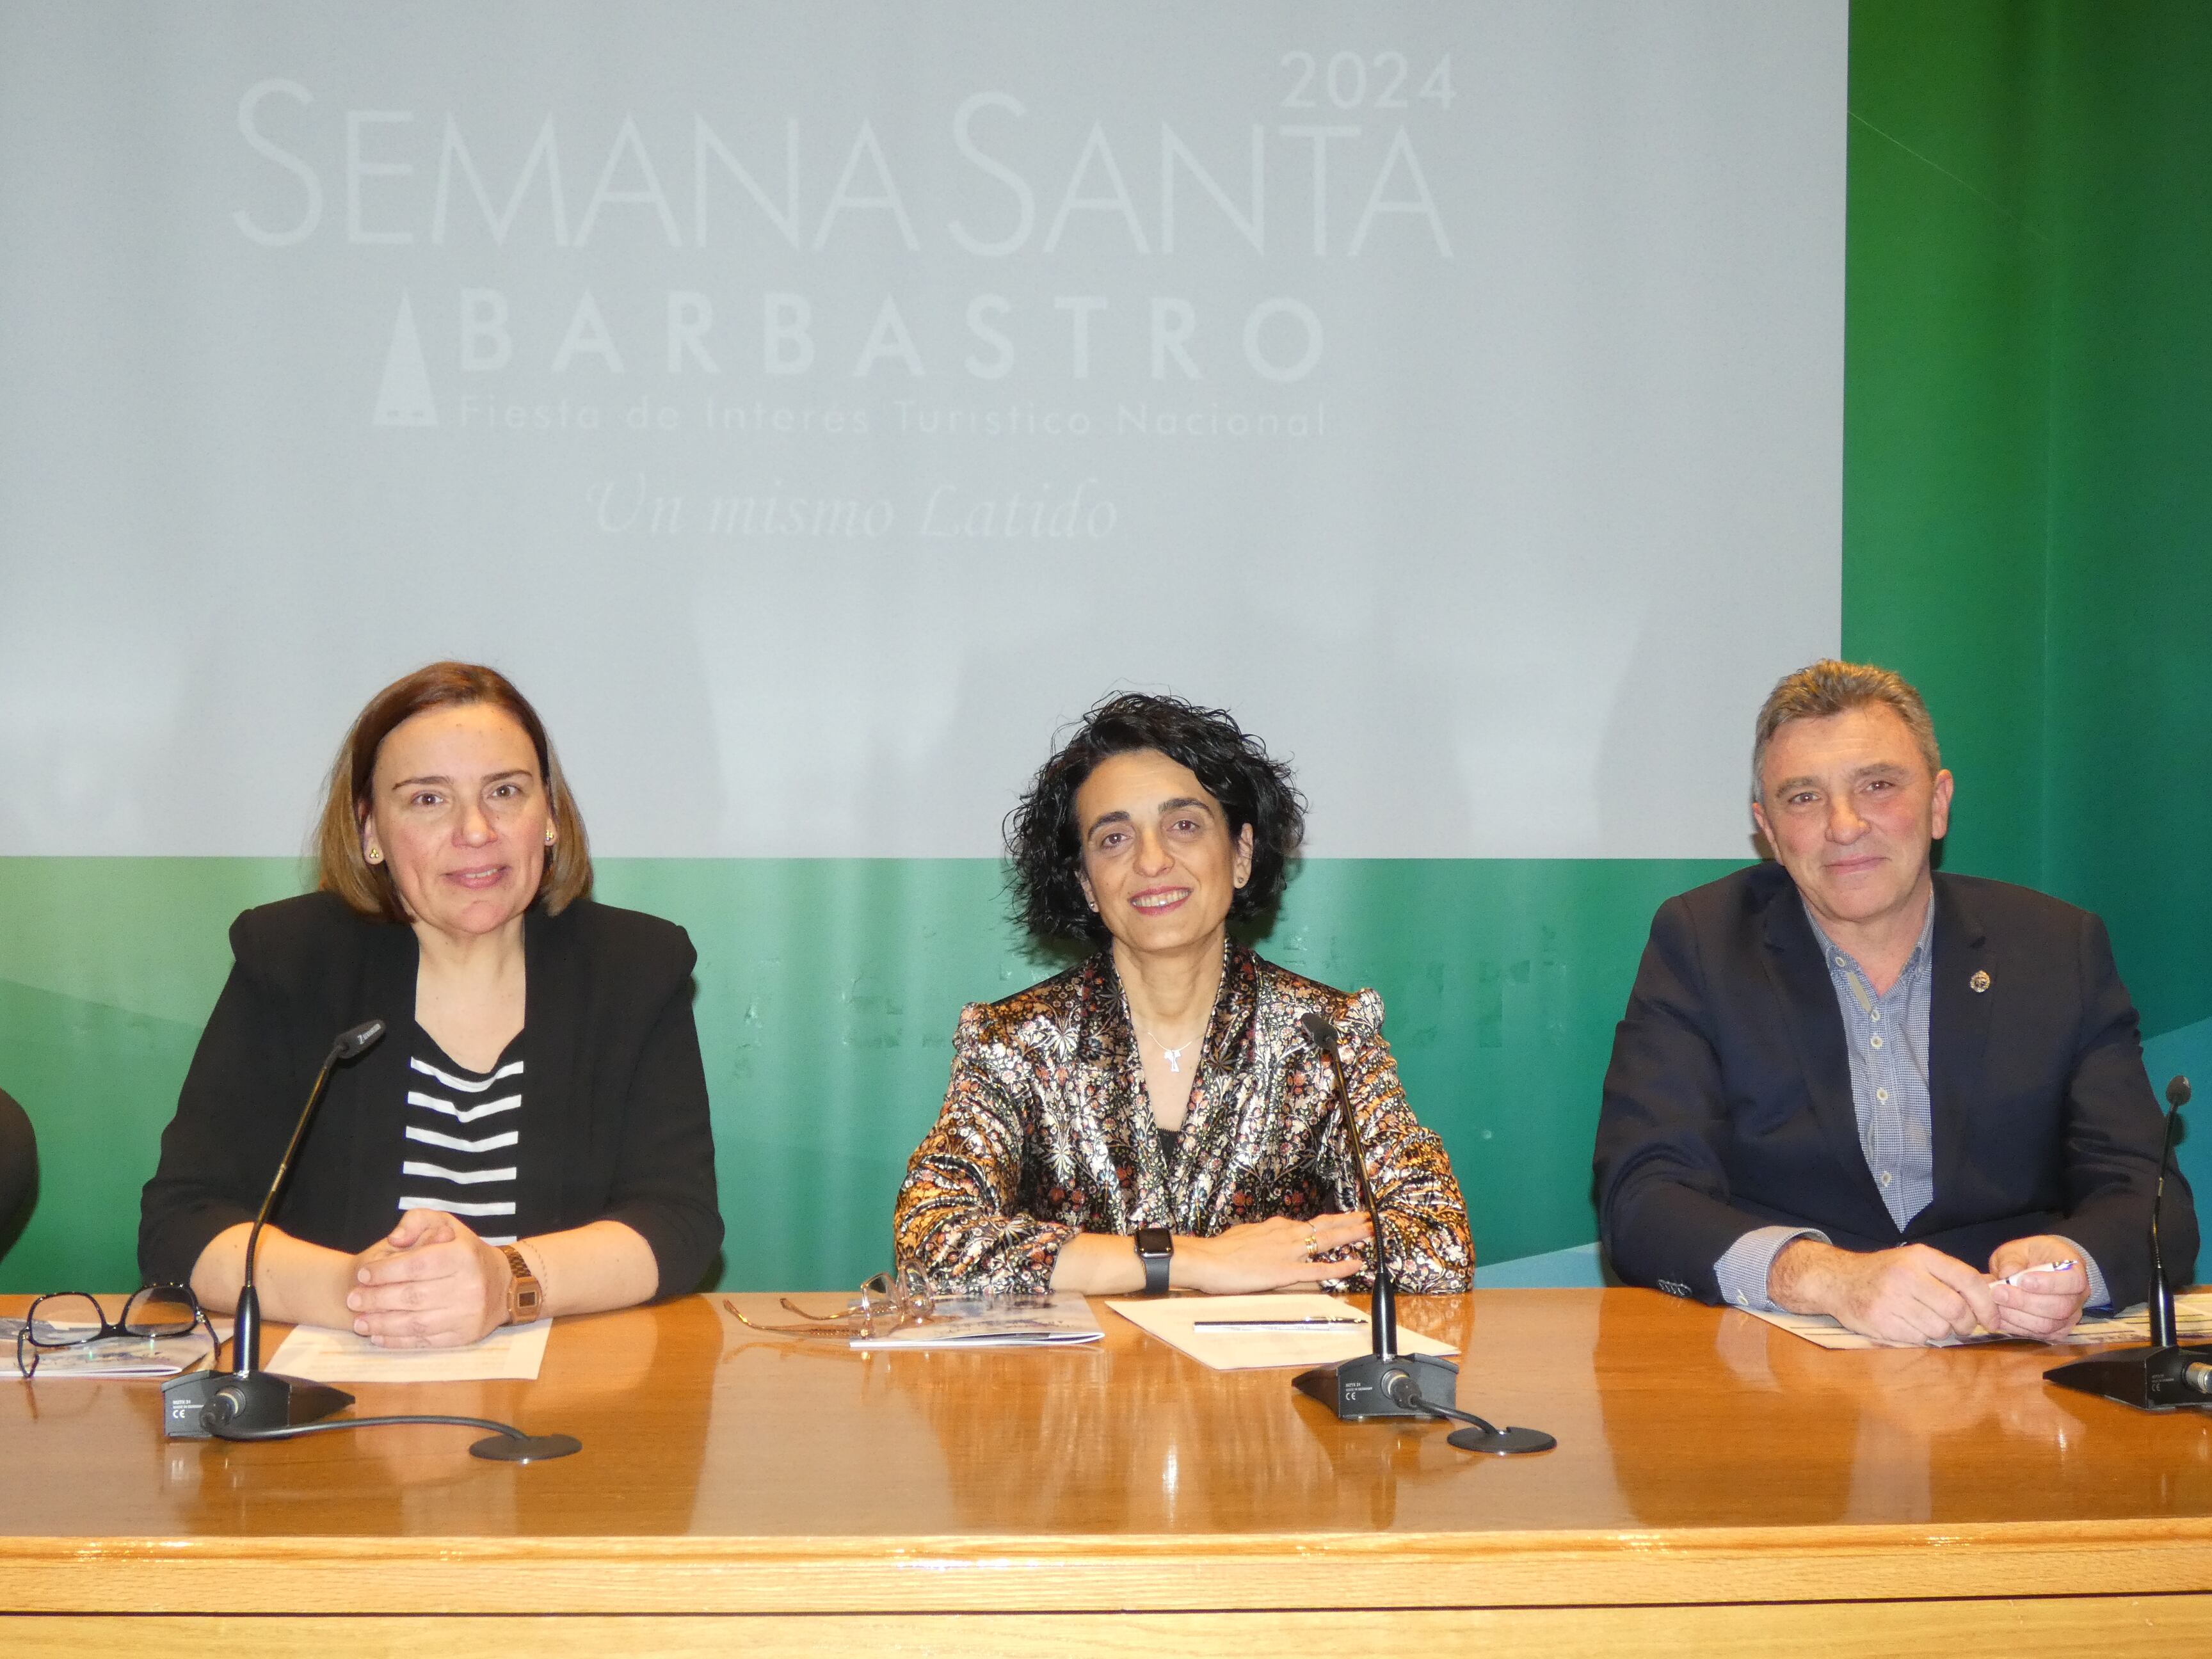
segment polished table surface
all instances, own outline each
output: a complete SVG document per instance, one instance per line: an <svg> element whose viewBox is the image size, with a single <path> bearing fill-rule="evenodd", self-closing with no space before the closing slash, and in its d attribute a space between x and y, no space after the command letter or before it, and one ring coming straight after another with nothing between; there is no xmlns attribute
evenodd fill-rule
<svg viewBox="0 0 2212 1659"><path fill-rule="evenodd" d="M1341 1424L1291 1389L1286 1370L1212 1373L1101 1309L1105 1342L1089 1350L882 1354L746 1330L714 1296L557 1324L538 1382L357 1387L358 1412L460 1412L579 1436L579 1456L520 1468L471 1459L464 1429L381 1428L267 1445L163 1440L155 1383L64 1380L0 1386L0 1607L12 1613L786 1615L1018 1612L1324 1615L1361 1607L1589 1615L1702 1606L1716 1620L1699 1644L1724 1651L1730 1608L1793 1604L1834 1633L1832 1602L1884 1602L1924 1634L1947 1609L1966 1627L2061 1635L2103 1595L2170 1630L2201 1628L2212 1594L2212 1418L2144 1415L2045 1385L2056 1351L2024 1345L1949 1351L1826 1352L1740 1313L1620 1291L1498 1291L1404 1302L1401 1318L1462 1348L1462 1407L1555 1433L1557 1451L1510 1461L1460 1453L1437 1425ZM753 1318L781 1318L773 1296L735 1297Z"/></svg>

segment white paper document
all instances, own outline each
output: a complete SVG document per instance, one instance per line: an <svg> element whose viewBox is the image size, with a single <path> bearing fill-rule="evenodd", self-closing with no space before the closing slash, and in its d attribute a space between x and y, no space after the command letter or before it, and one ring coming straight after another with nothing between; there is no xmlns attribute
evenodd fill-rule
<svg viewBox="0 0 2212 1659"><path fill-rule="evenodd" d="M1773 1312L1745 1308L1737 1310L1827 1349L1859 1350L1895 1346L1848 1330L1829 1316ZM2085 1346L2148 1342L2148 1315L2142 1304L2118 1314L2083 1318L2073 1329L2048 1341L2053 1346ZM2212 1340L2212 1292L2191 1292L2176 1297L2176 1335L2184 1343ZM1996 1342L2035 1340L1978 1330L1973 1334L1925 1345L1943 1347L1985 1345Z"/></svg>
<svg viewBox="0 0 2212 1659"><path fill-rule="evenodd" d="M1211 1368L1219 1370L1328 1364L1370 1352L1370 1326L1366 1312L1339 1298L1314 1291L1238 1296L1194 1296L1108 1302L1107 1306L1153 1336ZM1407 1328L1401 1322L1396 1333L1400 1352L1441 1355L1456 1352L1454 1346Z"/></svg>
<svg viewBox="0 0 2212 1659"><path fill-rule="evenodd" d="M1815 1345L1830 1350L1863 1350L1897 1346L1848 1329L1829 1316L1763 1310L1748 1308L1737 1308L1733 1310L1779 1328ZM1954 1337L1924 1346L1942 1347L1984 1345L2014 1340L2001 1334L1979 1331L1967 1337Z"/></svg>
<svg viewBox="0 0 2212 1659"><path fill-rule="evenodd" d="M849 1346L860 1350L955 1349L1077 1346L1098 1343L1103 1334L1085 1297L1080 1292L1061 1291L1043 1295L939 1299L927 1321L900 1326L879 1336L854 1339Z"/></svg>
<svg viewBox="0 0 2212 1659"><path fill-rule="evenodd" d="M170 1377L208 1362L213 1348L204 1330L196 1328L185 1334L160 1338L117 1335L39 1351L35 1380L51 1381L70 1377L89 1378ZM90 1335L100 1327L75 1322L51 1322L40 1320L41 1332L55 1341ZM13 1353L23 1321L13 1317L0 1319L0 1351ZM226 1318L211 1320L218 1342L228 1340L231 1321Z"/></svg>
<svg viewBox="0 0 2212 1659"><path fill-rule="evenodd" d="M552 1322L543 1318L529 1325L497 1329L475 1343L455 1348L390 1349L377 1346L354 1333L308 1326L295 1326L264 1366L269 1371L322 1382L420 1382L511 1379L535 1380L539 1373Z"/></svg>

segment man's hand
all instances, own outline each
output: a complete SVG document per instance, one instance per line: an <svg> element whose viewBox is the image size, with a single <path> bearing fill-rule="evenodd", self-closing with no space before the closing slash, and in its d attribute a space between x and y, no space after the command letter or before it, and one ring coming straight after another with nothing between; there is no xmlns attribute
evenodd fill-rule
<svg viewBox="0 0 2212 1659"><path fill-rule="evenodd" d="M380 1346L396 1347L451 1346L471 1343L505 1322L507 1288L512 1275L503 1255L483 1243L462 1220L441 1212L414 1210L404 1212L393 1231L356 1257L356 1285L346 1297L355 1331Z"/></svg>
<svg viewBox="0 0 2212 1659"><path fill-rule="evenodd" d="M1826 1314L1850 1329L1887 1343L1915 1346L1972 1334L1978 1327L1999 1330L1999 1304L1987 1277L1947 1254L1921 1244L1866 1254L1846 1251L1811 1238L1799 1238L1783 1247L1769 1269L1769 1299L1790 1312Z"/></svg>
<svg viewBox="0 0 2212 1659"><path fill-rule="evenodd" d="M1995 1285L1991 1290L1997 1310L1996 1329L2038 1340L2049 1340L2063 1333L2076 1322L2091 1290L2087 1271L2080 1261L2081 1249L2067 1239L2053 1236L2033 1236L2002 1244L1990 1256L1990 1272L1993 1279L2004 1279L2033 1267L2070 1261L2075 1264L2063 1272L2028 1273L2018 1285Z"/></svg>

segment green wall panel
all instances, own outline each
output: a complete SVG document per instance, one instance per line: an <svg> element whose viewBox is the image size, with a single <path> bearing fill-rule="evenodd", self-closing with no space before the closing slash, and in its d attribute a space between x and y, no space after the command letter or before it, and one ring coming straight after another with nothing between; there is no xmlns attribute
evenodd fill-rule
<svg viewBox="0 0 2212 1659"><path fill-rule="evenodd" d="M2046 852L2050 886L2106 916L2149 1030L2165 1031L2212 1018L2212 6L2192 3L2064 8L2055 55L2050 206L2056 273L2051 361L2053 410Z"/></svg>
<svg viewBox="0 0 2212 1659"><path fill-rule="evenodd" d="M1845 653L1897 666L1926 691L1960 788L1945 866L2042 886L2104 915L2148 1033L2173 1031L2212 1016L2212 9L2197 0L2020 3L2014 0L1855 0L1851 29L1844 611Z"/></svg>
<svg viewBox="0 0 2212 1659"><path fill-rule="evenodd" d="M2035 195L2036 9L2014 3L1859 3L1852 7L1847 199L1843 648L1847 657L1894 667L1923 691L1960 790L1945 867L2034 885L2041 882L2045 526L2048 454L2045 238L2027 219Z"/></svg>
<svg viewBox="0 0 2212 1659"><path fill-rule="evenodd" d="M713 1099L727 1243L723 1284L744 1287L847 1285L887 1262L890 1204L907 1155L936 1114L960 1004L1005 994L1053 971L1006 924L999 866L988 860L608 860L600 866L600 896L678 920L701 951L696 1006ZM1374 985L1386 999L1389 1034L1419 1113L1444 1137L1468 1193L1480 1255L1496 1261L1583 1243L1595 1236L1588 1164L1601 1077L1652 911L1665 896L1735 867L1729 861L1315 861L1302 869L1261 949L1285 964L1339 985ZM130 1281L137 1198L204 1018L228 969L225 929L238 908L297 890L298 867L289 860L0 859L0 1082L23 1100L41 1135L45 1190L29 1229L0 1266L0 1291Z"/></svg>

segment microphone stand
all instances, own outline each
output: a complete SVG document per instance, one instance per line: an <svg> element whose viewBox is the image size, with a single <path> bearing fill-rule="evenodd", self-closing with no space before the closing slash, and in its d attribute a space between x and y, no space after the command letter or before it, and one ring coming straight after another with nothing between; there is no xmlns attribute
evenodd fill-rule
<svg viewBox="0 0 2212 1659"><path fill-rule="evenodd" d="M525 1464L562 1457L580 1450L580 1441L562 1434L533 1436L502 1422L453 1414L389 1415L322 1421L356 1402L354 1395L325 1385L260 1370L261 1317L253 1276L259 1237L279 1197L314 1109L336 1066L356 1060L380 1040L386 1029L382 1020L371 1020L340 1035L325 1057L248 1238L232 1342L234 1368L230 1372L202 1371L177 1378L163 1386L166 1437L234 1441L279 1440L351 1429L428 1424L473 1427L494 1431L468 1448L472 1456Z"/></svg>
<svg viewBox="0 0 2212 1659"><path fill-rule="evenodd" d="M2165 1271L2160 1231L2164 1178L2171 1161L2179 1109L2190 1102L2192 1091L2186 1076L2170 1079L2165 1092L2169 1109L2149 1226L2151 1281L2147 1297L2149 1343L2063 1365L2045 1373L2046 1382L2149 1412L2212 1407L2212 1345L2182 1346L2178 1343L2174 1297Z"/></svg>
<svg viewBox="0 0 2212 1659"><path fill-rule="evenodd" d="M1462 1420L1470 1425L1449 1436L1449 1443L1465 1449L1505 1455L1548 1450L1557 1444L1553 1436L1519 1426L1501 1429L1453 1407L1459 1372L1454 1362L1438 1356L1401 1354L1397 1352L1395 1292L1380 1206L1374 1191L1334 1026L1319 1012L1308 1012L1299 1023L1329 1060L1359 1196L1368 1212L1373 1230L1374 1283L1370 1310L1371 1351L1367 1355L1301 1372L1294 1380L1296 1389L1328 1407L1340 1421L1419 1418Z"/></svg>
<svg viewBox="0 0 2212 1659"><path fill-rule="evenodd" d="M164 1426L167 1437L207 1438L222 1430L250 1436L314 1422L354 1404L354 1395L325 1385L261 1370L261 1316L254 1277L258 1240L278 1198L334 1066L358 1057L381 1038L386 1027L381 1020L371 1020L339 1036L326 1054L249 1235L232 1340L233 1370L227 1372L207 1371L181 1376L164 1385Z"/></svg>

